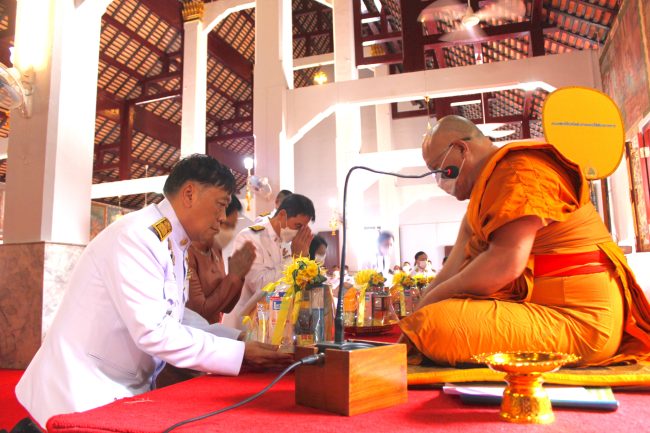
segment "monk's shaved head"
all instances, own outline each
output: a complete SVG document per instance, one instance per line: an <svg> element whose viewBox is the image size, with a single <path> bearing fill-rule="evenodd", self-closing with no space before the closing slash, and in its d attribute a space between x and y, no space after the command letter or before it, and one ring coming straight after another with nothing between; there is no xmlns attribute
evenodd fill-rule
<svg viewBox="0 0 650 433"><path fill-rule="evenodd" d="M435 163L436 159L448 148L450 144L457 140L464 140L475 139L476 144L490 144L489 139L488 140L473 122L463 117L455 115L442 117L425 137L422 144L422 151L425 162L432 168L436 168Z"/></svg>
<svg viewBox="0 0 650 433"><path fill-rule="evenodd" d="M454 115L442 117L434 128L435 131L450 131L459 133L464 137L483 137L483 135L479 128L471 121L463 117Z"/></svg>
<svg viewBox="0 0 650 433"><path fill-rule="evenodd" d="M468 198L473 186L474 181L486 159L497 149L492 143L490 139L483 134L472 121L460 116L451 115L441 118L433 128L426 134L422 143L422 156L429 169L436 170L448 165L457 167L460 173L457 180L455 196L460 200Z"/></svg>

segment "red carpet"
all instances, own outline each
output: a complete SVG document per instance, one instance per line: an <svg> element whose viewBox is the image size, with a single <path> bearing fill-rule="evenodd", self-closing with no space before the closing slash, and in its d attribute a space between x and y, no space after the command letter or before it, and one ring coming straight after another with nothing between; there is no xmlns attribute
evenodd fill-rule
<svg viewBox="0 0 650 433"><path fill-rule="evenodd" d="M299 406L294 403L294 377L287 377L266 395L247 406L174 430L179 433L260 431L277 432L368 432L379 433L410 432L460 432L473 433L496 432L608 432L627 433L648 431L650 394L616 393L622 407L614 413L556 410L556 423L549 426L516 425L498 421L498 407L463 406L458 399L433 390L409 391L409 402L403 405L353 417L343 417ZM207 376L165 388L134 398L122 400L88 412L53 417L48 424L49 433L78 433L82 432L105 433L125 432L132 433L159 433L167 427L181 420L221 408L247 397L260 389L270 381L273 375L267 374L249 374L236 378Z"/></svg>
<svg viewBox="0 0 650 433"><path fill-rule="evenodd" d="M0 430L5 429L9 431L18 421L28 416L27 412L23 408L16 399L14 390L15 386L22 375L23 370L8 370L0 369Z"/></svg>

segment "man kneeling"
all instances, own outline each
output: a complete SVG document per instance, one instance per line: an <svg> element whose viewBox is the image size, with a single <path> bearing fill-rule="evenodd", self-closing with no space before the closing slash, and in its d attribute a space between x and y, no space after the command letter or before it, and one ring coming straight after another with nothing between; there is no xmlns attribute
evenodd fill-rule
<svg viewBox="0 0 650 433"><path fill-rule="evenodd" d="M277 352L273 346L237 341L241 331L221 327L219 336L182 324L190 277L186 259L190 242L210 243L219 231L235 188L235 179L229 169L207 155L194 155L177 162L164 185L165 200L125 216L108 227L87 246L76 266L56 317L42 345L16 387L17 398L41 426L53 415L91 409L119 399L149 391L166 362L179 367L225 375L237 375L243 362L256 366L281 367L291 362L291 356Z"/></svg>

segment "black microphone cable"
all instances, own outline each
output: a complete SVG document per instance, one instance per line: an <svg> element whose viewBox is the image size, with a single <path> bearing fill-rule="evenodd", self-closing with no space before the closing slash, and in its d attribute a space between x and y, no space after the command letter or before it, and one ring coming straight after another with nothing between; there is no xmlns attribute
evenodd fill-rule
<svg viewBox="0 0 650 433"><path fill-rule="evenodd" d="M410 179L420 179L437 173L441 173L443 178L454 179L458 177L459 173L459 167L451 165L440 169L433 170L417 175L409 175L379 170L364 166L354 166L350 168L346 176L344 184L342 216L343 223L341 249L339 290L338 297L338 302L335 315L335 337L334 344L340 347L345 346L344 335L343 311L344 279L344 272L346 261L347 227L347 193L349 180L352 173L356 170L363 170L377 174L386 175L394 177Z"/></svg>
<svg viewBox="0 0 650 433"><path fill-rule="evenodd" d="M177 428L187 424L208 418L242 406L253 401L263 395L268 391L287 374L296 368L301 365L311 365L320 362L326 355L322 353L318 353L304 358L290 365L275 378L274 378L272 382L259 392L241 401L234 404L218 410L205 414L184 420L173 425L164 430L162 433L168 433Z"/></svg>

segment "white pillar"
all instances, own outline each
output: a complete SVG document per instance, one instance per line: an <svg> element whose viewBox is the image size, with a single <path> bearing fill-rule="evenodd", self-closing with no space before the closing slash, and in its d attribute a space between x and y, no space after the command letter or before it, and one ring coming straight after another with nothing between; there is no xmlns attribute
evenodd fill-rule
<svg viewBox="0 0 650 433"><path fill-rule="evenodd" d="M268 178L274 192L284 189L294 190L294 162L293 145L286 141L286 90L293 87L293 73L291 0L266 0L257 2L255 28L254 105L253 125L255 140L255 156L256 162L255 173ZM273 196L269 201L256 196L256 207L259 213L273 208Z"/></svg>
<svg viewBox="0 0 650 433"><path fill-rule="evenodd" d="M196 153L206 154L206 109L207 87L207 34L201 17L184 22L183 73L182 100L181 141L180 156L184 157Z"/></svg>
<svg viewBox="0 0 650 433"><path fill-rule="evenodd" d="M355 51L353 17L353 2L348 0L333 0L333 18L334 60L335 82L357 80L359 77L355 62ZM345 178L349 169L353 166L361 148L361 124L360 107L352 105L339 105L336 109L335 115L336 123L336 164L338 189L342 199ZM347 263L352 270L359 269L361 265L360 250L367 246L360 246L363 241L363 230L362 207L363 191L355 181L359 181L360 173L354 172L348 191L347 210Z"/></svg>
<svg viewBox="0 0 650 433"><path fill-rule="evenodd" d="M25 368L40 345L42 336L46 333L57 310L71 272L89 237L95 115L101 17L111 0L86 0L75 7L75 2L55 0L19 0L17 10L14 65L24 73L31 69L34 75L32 117L23 119L17 110L13 111L8 153L4 238L0 253L0 311L21 313L7 315L0 330L0 368Z"/></svg>
<svg viewBox="0 0 650 433"><path fill-rule="evenodd" d="M15 44L15 65L24 72L30 68L34 71L33 113L30 119L22 118L16 109L13 113L8 155L7 192L4 237L4 243L48 241L77 244L87 244L90 228L90 196L92 176L97 77L101 18L110 0L87 0L76 9L72 1L40 0L22 0L18 2Z"/></svg>
<svg viewBox="0 0 650 433"><path fill-rule="evenodd" d="M380 222L382 229L391 231L394 235L394 242L393 255L396 262L401 262L399 228L400 222L399 217L400 213L396 211L396 205L400 199L396 184L397 178L388 176L382 176L379 180L379 194ZM390 104L377 104L375 108L377 152L387 152L392 150L392 116ZM379 65L374 68L374 77L387 76L390 74L388 65Z"/></svg>

